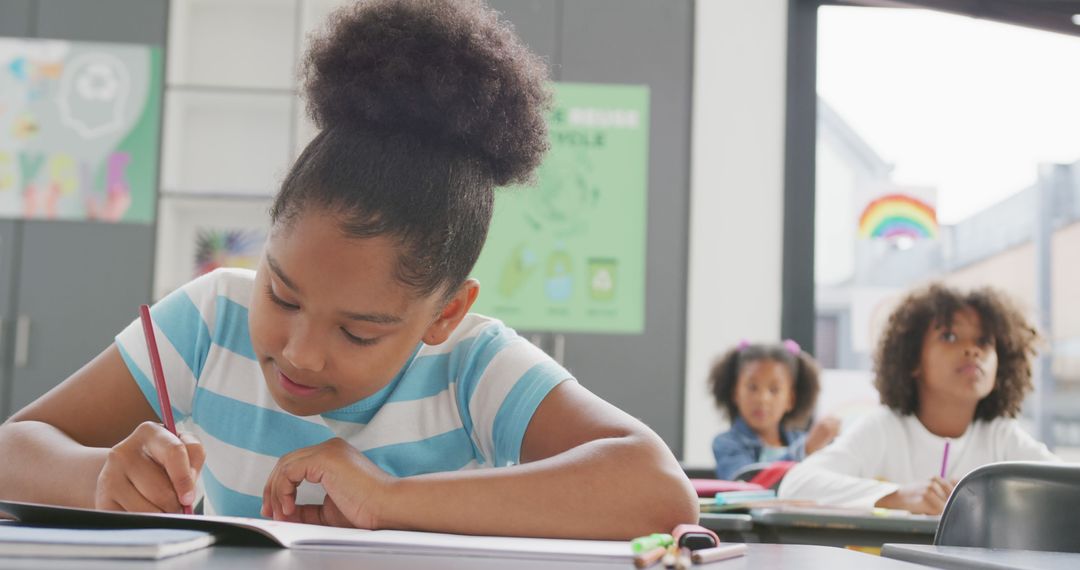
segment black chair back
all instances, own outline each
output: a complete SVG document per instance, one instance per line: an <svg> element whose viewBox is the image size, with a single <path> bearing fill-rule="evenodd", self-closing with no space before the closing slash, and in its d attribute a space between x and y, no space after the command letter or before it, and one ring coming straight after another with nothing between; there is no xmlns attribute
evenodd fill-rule
<svg viewBox="0 0 1080 570"><path fill-rule="evenodd" d="M961 546L1067 552L1080 552L1080 465L1025 462L1004 462L984 466L972 471L959 482L946 505L935 536L934 545Z"/></svg>
<svg viewBox="0 0 1080 570"><path fill-rule="evenodd" d="M768 462L759 462L746 465L740 468L732 475L731 480L736 481L749 481L760 472L769 467L772 464Z"/></svg>

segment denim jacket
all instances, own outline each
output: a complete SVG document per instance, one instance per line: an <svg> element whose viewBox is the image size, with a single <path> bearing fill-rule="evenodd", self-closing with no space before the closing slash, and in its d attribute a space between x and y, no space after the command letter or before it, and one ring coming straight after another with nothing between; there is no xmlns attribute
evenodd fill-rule
<svg viewBox="0 0 1080 570"><path fill-rule="evenodd" d="M742 417L738 417L733 422L730 430L716 436L713 441L713 451L716 462L716 474L719 479L730 479L741 467L761 461L761 454L765 446L758 436ZM788 450L783 456L771 458L777 461L781 460L800 461L805 458L805 446L806 432L802 431L781 429L781 437Z"/></svg>

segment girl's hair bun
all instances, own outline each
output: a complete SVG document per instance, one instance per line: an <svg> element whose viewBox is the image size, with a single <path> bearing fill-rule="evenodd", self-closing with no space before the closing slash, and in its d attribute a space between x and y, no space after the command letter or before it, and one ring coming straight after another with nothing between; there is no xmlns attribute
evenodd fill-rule
<svg viewBox="0 0 1080 570"><path fill-rule="evenodd" d="M370 0L339 10L331 16L326 33L314 38L302 69L310 116L321 129L342 128L383 131L389 134L412 135L425 143L460 149L489 168L495 186L528 181L549 146L544 114L550 103L546 64L519 41L509 24L499 20L498 14L477 0Z"/></svg>

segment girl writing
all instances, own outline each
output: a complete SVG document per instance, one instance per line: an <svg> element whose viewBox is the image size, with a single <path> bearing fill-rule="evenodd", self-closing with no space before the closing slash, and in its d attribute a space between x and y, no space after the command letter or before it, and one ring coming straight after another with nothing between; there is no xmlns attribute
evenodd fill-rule
<svg viewBox="0 0 1080 570"><path fill-rule="evenodd" d="M545 67L492 11L476 1L373 0L334 14L328 34L314 41L304 67L309 110L321 130L288 171L272 208L270 236L258 271L220 270L195 280L158 302L152 311L178 428L184 432L178 439L161 426L144 340L136 320L101 355L0 427L0 449L10 460L0 467L0 493L5 498L114 510L180 512L182 505L201 503L203 512L345 526L548 537L626 538L696 521L696 498L677 462L660 438L641 423L590 393L557 363L496 320L468 313L481 288L468 276L481 250L492 213L493 188L529 180L547 148Z"/></svg>
<svg viewBox="0 0 1080 570"><path fill-rule="evenodd" d="M935 285L909 294L891 314L875 355L875 381L884 407L868 414L857 426L841 435L832 445L788 472L779 489L781 497L809 499L844 506L896 508L924 514L940 514L958 479L976 467L993 462L1015 460L1057 460L1047 447L1024 432L1014 419L1019 412L1024 396L1032 387L1030 361L1038 334L1006 296L988 287L967 293L942 285Z"/></svg>

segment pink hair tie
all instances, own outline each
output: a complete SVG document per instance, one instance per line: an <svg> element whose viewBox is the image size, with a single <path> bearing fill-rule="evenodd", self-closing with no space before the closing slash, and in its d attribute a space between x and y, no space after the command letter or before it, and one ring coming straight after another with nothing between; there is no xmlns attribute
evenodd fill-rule
<svg viewBox="0 0 1080 570"><path fill-rule="evenodd" d="M793 355L798 356L801 352L801 348L799 344L795 341L791 339L785 339L782 344L787 351Z"/></svg>
<svg viewBox="0 0 1080 570"><path fill-rule="evenodd" d="M737 351L741 352L742 351L749 347L751 343L746 339L741 339L737 346Z"/></svg>

